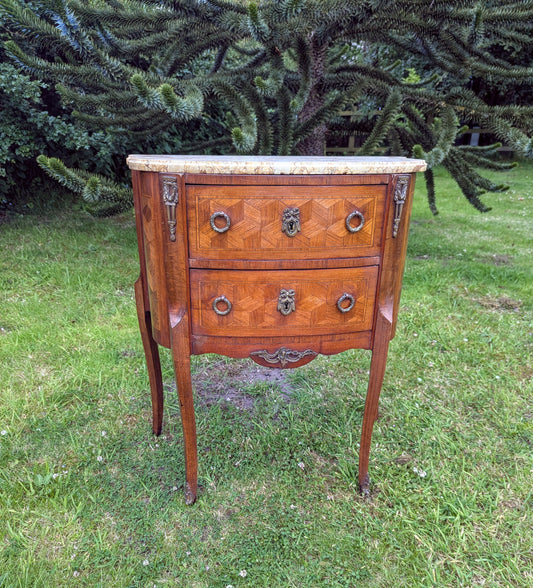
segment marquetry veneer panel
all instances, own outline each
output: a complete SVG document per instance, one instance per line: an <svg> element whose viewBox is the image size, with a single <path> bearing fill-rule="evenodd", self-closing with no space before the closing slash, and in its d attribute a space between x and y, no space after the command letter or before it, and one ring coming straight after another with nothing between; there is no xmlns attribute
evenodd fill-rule
<svg viewBox="0 0 533 588"><path fill-rule="evenodd" d="M380 251L386 186L381 185L349 186L230 186L188 186L189 249L191 258L220 259L279 259L349 257L374 255ZM281 231L283 212L290 207L299 209L300 229L292 238ZM211 225L211 216L224 212L230 220L229 229L223 233L216 232ZM349 232L345 221L353 211L357 211L365 218L362 228L356 232ZM358 217L351 223L354 227L360 224Z"/></svg>
<svg viewBox="0 0 533 588"><path fill-rule="evenodd" d="M372 326L378 267L337 270L323 270L319 272L312 270L280 271L211 271L192 270L190 276L191 286L192 333L219 336L255 337L260 336L292 336L315 334L335 334L370 330ZM294 310L285 316L278 311L279 297L282 290L294 290ZM213 308L214 301L223 295L231 304L231 310L225 315L218 315ZM353 308L346 312L341 312L337 306L338 300L346 294L354 298Z"/></svg>
<svg viewBox="0 0 533 588"><path fill-rule="evenodd" d="M195 414L190 368L191 354L216 353L235 358L249 357L261 365L282 369L302 366L321 354L328 355L356 348L373 351L362 428L359 458L359 485L364 494L369 492L368 464L373 425L376 418L390 340L394 336L399 304L415 172L425 170L425 162L400 158L351 158L200 156L131 156L127 159L132 171L141 274L135 285L138 318L150 380L153 433L161 434L163 422L163 384L158 345L171 348L182 419L186 477L184 489L187 504L196 501L198 487L198 467Z"/></svg>

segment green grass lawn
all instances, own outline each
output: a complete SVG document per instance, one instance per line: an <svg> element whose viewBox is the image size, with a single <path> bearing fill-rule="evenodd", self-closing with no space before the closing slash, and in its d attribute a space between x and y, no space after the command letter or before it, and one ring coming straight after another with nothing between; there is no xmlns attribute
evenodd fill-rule
<svg viewBox="0 0 533 588"><path fill-rule="evenodd" d="M360 350L317 360L298 370L268 372L251 363L210 356L194 360L201 490L196 506L185 507L182 489L184 469L179 411L169 352L162 352L167 404L162 437L151 435L148 382L132 294L138 268L133 215L98 220L73 210L48 218L28 216L0 226L0 581L2 587L373 587L527 587L533 585L532 489L533 227L533 164L525 165L495 177L513 183L509 192L484 197L494 210L483 216L468 205L446 173L437 173L440 215L433 219L426 206L422 176L418 180L397 336L392 343L371 456L371 497L363 500L356 491L358 445L370 355Z"/></svg>

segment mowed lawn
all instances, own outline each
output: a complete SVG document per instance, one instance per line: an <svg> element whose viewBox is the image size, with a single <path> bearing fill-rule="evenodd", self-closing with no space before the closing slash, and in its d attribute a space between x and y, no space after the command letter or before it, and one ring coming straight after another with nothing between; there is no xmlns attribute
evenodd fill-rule
<svg viewBox="0 0 533 588"><path fill-rule="evenodd" d="M426 204L423 177L418 178L397 336L392 344L370 458L371 496L366 500L357 493L358 443L371 354L363 350L315 360L300 370L267 371L247 360L236 361L217 356L196 357L194 363L201 487L197 505L186 507L183 498L184 463L179 410L169 352L162 353L166 398L164 432L158 439L151 434L149 388L132 292L138 269L133 214L98 220L77 209L20 217L0 226L0 587L360 587L533 587L532 489L533 485L533 164L493 177L512 184L508 192L483 197L493 210L484 215L471 208L444 170L437 173L439 217L432 217Z"/></svg>

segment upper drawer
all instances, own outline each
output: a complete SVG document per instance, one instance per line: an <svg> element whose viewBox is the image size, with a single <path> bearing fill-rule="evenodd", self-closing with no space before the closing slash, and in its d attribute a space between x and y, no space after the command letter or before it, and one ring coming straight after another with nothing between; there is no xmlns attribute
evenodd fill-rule
<svg viewBox="0 0 533 588"><path fill-rule="evenodd" d="M187 186L187 208L189 232L189 257L199 259L305 259L338 258L377 255L380 250L387 185L373 185L306 186L260 185L249 186L193 185Z"/></svg>

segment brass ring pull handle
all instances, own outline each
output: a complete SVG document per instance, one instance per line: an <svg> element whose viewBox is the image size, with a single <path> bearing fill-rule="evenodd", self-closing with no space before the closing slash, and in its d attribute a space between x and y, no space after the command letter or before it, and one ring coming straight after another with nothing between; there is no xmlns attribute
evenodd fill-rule
<svg viewBox="0 0 533 588"><path fill-rule="evenodd" d="M231 222L229 217L225 212L219 211L213 214L210 218L210 224L213 230L219 233L223 233L227 231L230 227ZM222 218L226 222L225 226L219 227L215 224L216 218Z"/></svg>
<svg viewBox="0 0 533 588"><path fill-rule="evenodd" d="M363 228L365 221L364 215L358 210L355 211L348 215L346 219L346 225L348 232L355 233L359 231ZM352 226L351 222L354 218L358 218L360 222L357 226Z"/></svg>
<svg viewBox="0 0 533 588"><path fill-rule="evenodd" d="M355 304L355 298L351 295L347 293L343 293L343 295L339 298L337 302L337 306L338 310L342 313L346 313L352 310ZM344 302L348 301L348 306L344 306Z"/></svg>
<svg viewBox="0 0 533 588"><path fill-rule="evenodd" d="M223 316L228 315L232 308L232 305L228 299L224 295L216 298L213 302L212 306L214 311L218 315ZM223 311L218 307L219 303L223 303L227 306Z"/></svg>

